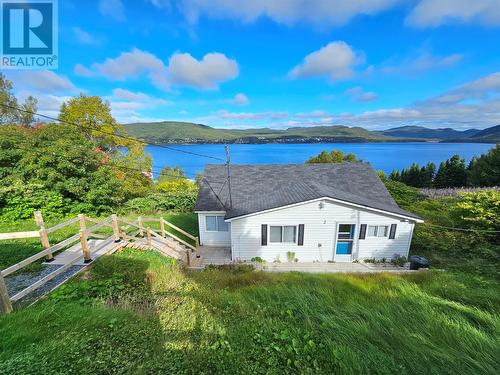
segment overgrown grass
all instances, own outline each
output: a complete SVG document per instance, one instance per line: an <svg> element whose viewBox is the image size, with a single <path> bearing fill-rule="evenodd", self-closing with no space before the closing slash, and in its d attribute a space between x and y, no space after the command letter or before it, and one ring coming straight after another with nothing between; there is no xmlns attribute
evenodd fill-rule
<svg viewBox="0 0 500 375"><path fill-rule="evenodd" d="M497 283L479 288L475 281L454 273L431 271L408 276L380 275L313 275L296 273L280 274L247 271L239 269L190 272L156 253L127 250L114 256L100 258L89 272L63 286L43 302L0 319L0 367L5 374L69 373L89 374L104 373L152 373L259 374L310 373L497 374L500 349L500 289Z"/></svg>

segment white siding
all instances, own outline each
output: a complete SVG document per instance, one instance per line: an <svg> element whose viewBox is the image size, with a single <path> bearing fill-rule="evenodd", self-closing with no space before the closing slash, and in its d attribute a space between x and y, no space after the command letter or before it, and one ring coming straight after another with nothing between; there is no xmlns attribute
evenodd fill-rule
<svg viewBox="0 0 500 375"><path fill-rule="evenodd" d="M249 260L257 255L270 263L278 257L281 262L287 262L287 251L295 252L295 256L299 261L310 262L315 261L326 262L330 260L342 261L366 258L390 258L395 254L407 256L410 243L413 223L402 222L399 218L352 207L345 205L328 201L323 201L323 208L320 210L320 202L316 201L233 220L231 224L231 233L232 255L234 260ZM305 225L304 238L304 245L270 243L266 246L261 246L261 224L271 225ZM356 230L352 256L334 259L334 250L338 224L356 224ZM358 240L360 224L371 224L386 225L397 224L396 238L392 240L387 237L379 238L368 237L364 240Z"/></svg>
<svg viewBox="0 0 500 375"><path fill-rule="evenodd" d="M206 223L205 216L217 215L224 216L226 213L198 213L199 233L200 245L205 246L225 246L229 247L231 243L231 225L229 222L229 232L212 232L206 230Z"/></svg>

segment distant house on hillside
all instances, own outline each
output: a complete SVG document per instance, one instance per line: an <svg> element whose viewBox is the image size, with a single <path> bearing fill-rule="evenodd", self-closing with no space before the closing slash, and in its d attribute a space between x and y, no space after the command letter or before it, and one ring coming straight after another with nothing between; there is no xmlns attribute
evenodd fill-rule
<svg viewBox="0 0 500 375"><path fill-rule="evenodd" d="M250 260L256 256L271 262L275 260L287 261L287 252L293 252L299 262L327 261L346 262L367 258L391 258L396 254L407 256L415 223L424 222L419 216L399 208L380 179L369 165L361 163L335 164L259 165L231 165L229 182L227 167L223 165L207 165L195 207L199 220L200 242L202 246L229 248L232 260Z"/></svg>

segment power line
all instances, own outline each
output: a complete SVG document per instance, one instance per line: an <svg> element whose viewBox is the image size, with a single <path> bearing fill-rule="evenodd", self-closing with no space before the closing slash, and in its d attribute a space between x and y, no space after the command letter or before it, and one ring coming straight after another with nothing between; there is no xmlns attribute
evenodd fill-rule
<svg viewBox="0 0 500 375"><path fill-rule="evenodd" d="M0 106L28 114L29 114L47 119L89 130L131 141L143 143L148 145L162 148L191 155L213 159L214 160L223 161L225 160L214 156L202 154L190 151L183 150L168 146L163 144L151 143L139 138L135 138L98 129L95 129L91 127L63 120L62 120L35 112L12 106L6 104L0 103Z"/></svg>
<svg viewBox="0 0 500 375"><path fill-rule="evenodd" d="M183 177L176 174L169 173L163 172L163 168L158 166L152 166L151 171L160 175L170 177L175 177L178 179L186 179L186 175ZM119 170L124 170L138 172L142 173L149 172L148 170L137 168L133 168L124 166L120 166L115 164L104 164L102 165L115 168ZM39 154L44 155L48 152L43 152L30 148L21 147L17 145L9 147L12 149L16 149L28 151ZM68 160L71 159L64 155L60 154L50 151L49 153L55 156ZM197 177L194 174L193 178ZM192 176L187 175L188 178Z"/></svg>

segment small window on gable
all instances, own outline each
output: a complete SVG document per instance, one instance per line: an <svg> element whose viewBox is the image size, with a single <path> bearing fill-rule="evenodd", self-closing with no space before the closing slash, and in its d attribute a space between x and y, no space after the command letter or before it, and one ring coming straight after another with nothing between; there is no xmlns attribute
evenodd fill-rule
<svg viewBox="0 0 500 375"><path fill-rule="evenodd" d="M229 224L224 221L224 216L206 216L206 231L209 232L228 232L229 230Z"/></svg>

